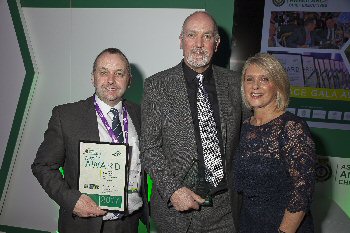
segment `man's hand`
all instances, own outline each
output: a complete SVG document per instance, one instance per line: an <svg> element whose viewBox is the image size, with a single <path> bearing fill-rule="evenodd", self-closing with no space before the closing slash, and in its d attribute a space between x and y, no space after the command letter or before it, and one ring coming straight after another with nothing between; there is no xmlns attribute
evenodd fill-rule
<svg viewBox="0 0 350 233"><path fill-rule="evenodd" d="M185 211L193 209L198 210L200 206L200 204L204 202L205 200L186 187L182 187L174 192L171 197L170 200L177 211Z"/></svg>
<svg viewBox="0 0 350 233"><path fill-rule="evenodd" d="M73 213L80 217L94 217L101 216L106 214L106 211L102 210L90 197L84 194L82 194L78 200L74 208Z"/></svg>

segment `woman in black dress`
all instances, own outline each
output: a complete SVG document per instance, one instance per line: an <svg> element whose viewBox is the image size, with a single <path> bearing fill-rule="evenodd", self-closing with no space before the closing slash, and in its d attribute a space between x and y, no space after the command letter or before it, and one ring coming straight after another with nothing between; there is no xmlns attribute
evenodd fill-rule
<svg viewBox="0 0 350 233"><path fill-rule="evenodd" d="M271 233L276 232L295 233L293 232L304 233L314 232L313 223L310 212L310 208L315 182L315 169L316 157L314 144L309 128L303 119L285 110L289 101L290 86L287 74L278 60L269 54L257 54L247 60L243 69L241 87L243 99L246 105L254 111L253 116L245 120L242 127L240 145L238 149L234 169L236 190L242 194L243 200L240 218L240 233Z"/></svg>

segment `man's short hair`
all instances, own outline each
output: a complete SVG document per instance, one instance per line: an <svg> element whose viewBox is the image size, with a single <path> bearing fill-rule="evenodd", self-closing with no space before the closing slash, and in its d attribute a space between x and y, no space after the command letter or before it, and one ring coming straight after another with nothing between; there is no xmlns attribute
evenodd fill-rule
<svg viewBox="0 0 350 233"><path fill-rule="evenodd" d="M127 58L123 52L119 49L115 48L107 48L100 52L95 59L93 64L93 68L92 72L93 74L96 70L97 66L97 61L102 55L106 53L113 54L117 54L123 57L125 60L127 64L127 70L130 77L131 77L131 69L130 64Z"/></svg>

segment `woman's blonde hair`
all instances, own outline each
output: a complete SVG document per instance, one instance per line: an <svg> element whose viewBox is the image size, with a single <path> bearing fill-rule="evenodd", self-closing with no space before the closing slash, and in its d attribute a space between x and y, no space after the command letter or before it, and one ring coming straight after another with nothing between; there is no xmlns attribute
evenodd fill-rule
<svg viewBox="0 0 350 233"><path fill-rule="evenodd" d="M277 90L277 109L284 111L287 107L289 102L290 90L290 84L287 73L282 65L273 55L266 53L258 53L253 56L247 59L243 67L241 79L241 91L243 102L248 108L252 108L247 101L245 95L243 86L244 78L247 68L251 65L255 65L260 68L267 72L267 76L272 83L276 86Z"/></svg>

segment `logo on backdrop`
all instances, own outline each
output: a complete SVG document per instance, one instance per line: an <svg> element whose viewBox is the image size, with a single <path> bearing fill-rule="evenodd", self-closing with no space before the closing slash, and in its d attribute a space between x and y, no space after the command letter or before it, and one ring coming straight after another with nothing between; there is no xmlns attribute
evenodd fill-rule
<svg viewBox="0 0 350 233"><path fill-rule="evenodd" d="M350 184L350 164L346 163L338 163L336 169L337 169L335 175L335 180L337 184L342 185L349 186Z"/></svg>
<svg viewBox="0 0 350 233"><path fill-rule="evenodd" d="M318 159L315 170L316 172L316 180L319 182L324 182L328 180L332 175L332 170L330 165L329 160L327 157L323 157L319 156Z"/></svg>
<svg viewBox="0 0 350 233"><path fill-rule="evenodd" d="M282 6L285 2L285 0L274 0L272 1L275 6L278 7Z"/></svg>

